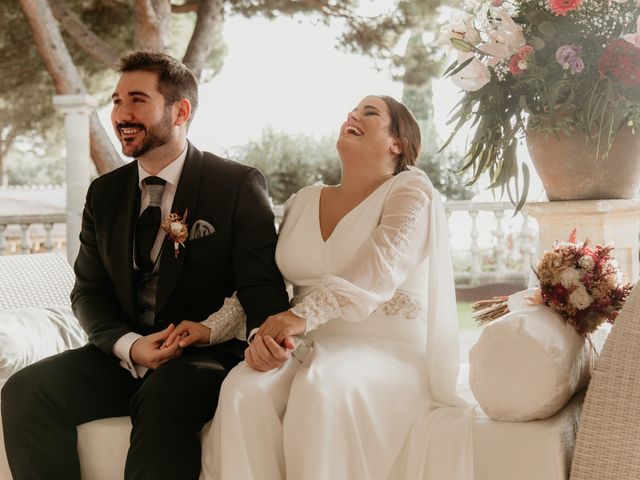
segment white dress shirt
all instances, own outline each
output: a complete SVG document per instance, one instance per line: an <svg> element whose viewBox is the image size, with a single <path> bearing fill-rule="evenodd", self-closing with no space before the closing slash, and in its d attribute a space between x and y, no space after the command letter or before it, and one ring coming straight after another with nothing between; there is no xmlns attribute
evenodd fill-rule
<svg viewBox="0 0 640 480"><path fill-rule="evenodd" d="M169 215L184 164L187 152L186 146L182 153L172 162L155 176L161 178L166 181L161 204L161 218L165 218ZM130 351L132 346L135 341L143 336L134 332L129 332L118 339L115 343L112 349L113 354L121 360L120 365L124 368L130 371L134 378L142 378L148 371L147 367L134 364L130 357ZM152 176L138 163L139 187L141 191L140 214L150 204L149 195L143 180L148 177ZM160 227L151 251L151 259L155 261L160 252L165 237L165 233Z"/></svg>

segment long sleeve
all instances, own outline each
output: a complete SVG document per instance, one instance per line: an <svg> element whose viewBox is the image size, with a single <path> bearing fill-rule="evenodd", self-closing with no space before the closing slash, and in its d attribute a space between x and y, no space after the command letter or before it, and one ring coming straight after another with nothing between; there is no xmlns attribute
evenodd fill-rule
<svg viewBox="0 0 640 480"><path fill-rule="evenodd" d="M113 345L122 337L133 330L127 320L127 316L121 306L98 248L98 241L94 217L95 206L98 201L95 191L98 179L91 184L88 190L82 220L82 227L80 235L80 247L74 267L76 281L71 294L73 310L82 327L88 335L90 341L97 346L108 355L112 354Z"/></svg>
<svg viewBox="0 0 640 480"><path fill-rule="evenodd" d="M286 310L289 306L289 301L282 277L275 263L275 249L277 238L274 222L274 217L268 197L266 182L262 174L257 169L249 169L243 177L238 194L232 224L234 239L231 255L238 298L246 314L246 332L260 326L268 316Z"/></svg>
<svg viewBox="0 0 640 480"><path fill-rule="evenodd" d="M222 307L217 311L213 313L201 323L211 329L209 344L218 344L234 338L241 340L246 340L246 316L243 308L237 298L236 292L230 298L226 298Z"/></svg>
<svg viewBox="0 0 640 480"><path fill-rule="evenodd" d="M290 310L307 320L307 332L334 318L340 317L347 321L357 322L367 318L378 306L392 298L396 290L405 280L414 266L425 260L428 254L428 232L432 186L425 174L416 169L399 174L386 199L379 223L372 235L358 250L351 262L338 275L324 275L319 285L311 290Z"/></svg>

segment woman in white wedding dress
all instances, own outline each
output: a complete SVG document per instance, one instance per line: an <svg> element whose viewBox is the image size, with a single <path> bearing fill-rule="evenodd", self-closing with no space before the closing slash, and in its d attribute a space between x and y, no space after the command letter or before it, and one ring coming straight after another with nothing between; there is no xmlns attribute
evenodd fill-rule
<svg viewBox="0 0 640 480"><path fill-rule="evenodd" d="M268 318L252 338L243 362L232 370L223 384L215 417L202 439L203 478L221 480L305 480L412 479L451 480L472 478L469 425L472 414L454 394L457 371L457 318L446 222L439 195L423 171L413 168L420 149L420 128L407 108L390 97L371 96L364 98L343 123L336 146L343 166L340 186L309 186L288 200L276 250L276 261L285 278L295 286L291 310Z"/></svg>

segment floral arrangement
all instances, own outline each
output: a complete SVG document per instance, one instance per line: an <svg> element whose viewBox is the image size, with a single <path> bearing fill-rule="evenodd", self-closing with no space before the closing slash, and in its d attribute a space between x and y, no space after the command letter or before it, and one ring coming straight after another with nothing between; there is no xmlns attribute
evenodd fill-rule
<svg viewBox="0 0 640 480"><path fill-rule="evenodd" d="M593 249L588 245L588 241L576 242L575 228L567 242L557 243L552 250L545 252L538 262L535 272L539 280L540 285L534 296L528 300L534 303L545 304L558 312L566 322L573 326L579 334L585 335L592 332L605 321L613 323L632 288L632 284L619 282L619 268L613 256L613 247L609 245L596 245ZM507 312L506 303L507 297L497 297L492 300L478 302L472 306L476 313L475 318L483 324Z"/></svg>
<svg viewBox="0 0 640 480"><path fill-rule="evenodd" d="M174 254L175 258L178 258L180 246L185 247L184 243L188 237L188 228L187 223L188 209L186 209L182 217L177 213L172 213L168 214L161 224L161 228L165 231L166 237L168 237L173 244L174 248Z"/></svg>
<svg viewBox="0 0 640 480"><path fill-rule="evenodd" d="M527 129L549 134L570 133L576 130L584 131L593 141L599 156L606 156L617 131L625 125L634 128L640 120L640 9L638 0L468 0L475 2L469 7L470 15L443 28L443 36L437 43L452 46L458 57L445 72L466 94L454 109L450 122L455 124L444 149L463 125L470 123L475 132L470 140L465 168L473 170L473 183L484 173L490 174L492 188L505 188L519 210L527 197L529 172L526 165L516 158L516 147Z"/></svg>

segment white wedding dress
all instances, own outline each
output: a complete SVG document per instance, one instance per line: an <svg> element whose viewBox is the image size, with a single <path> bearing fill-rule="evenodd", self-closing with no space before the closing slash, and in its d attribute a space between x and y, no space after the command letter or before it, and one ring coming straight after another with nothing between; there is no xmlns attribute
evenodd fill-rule
<svg viewBox="0 0 640 480"><path fill-rule="evenodd" d="M457 371L457 318L445 218L438 194L422 171L412 169L390 178L342 219L326 242L321 235L319 224L320 185L304 188L288 202L276 252L277 263L285 278L294 285L293 312L307 319L307 331L292 358L279 369L264 373L254 371L242 361L224 381L215 417L203 440L203 478L230 480L317 480L398 479L465 480L471 478L470 436L472 413L454 394Z"/></svg>

